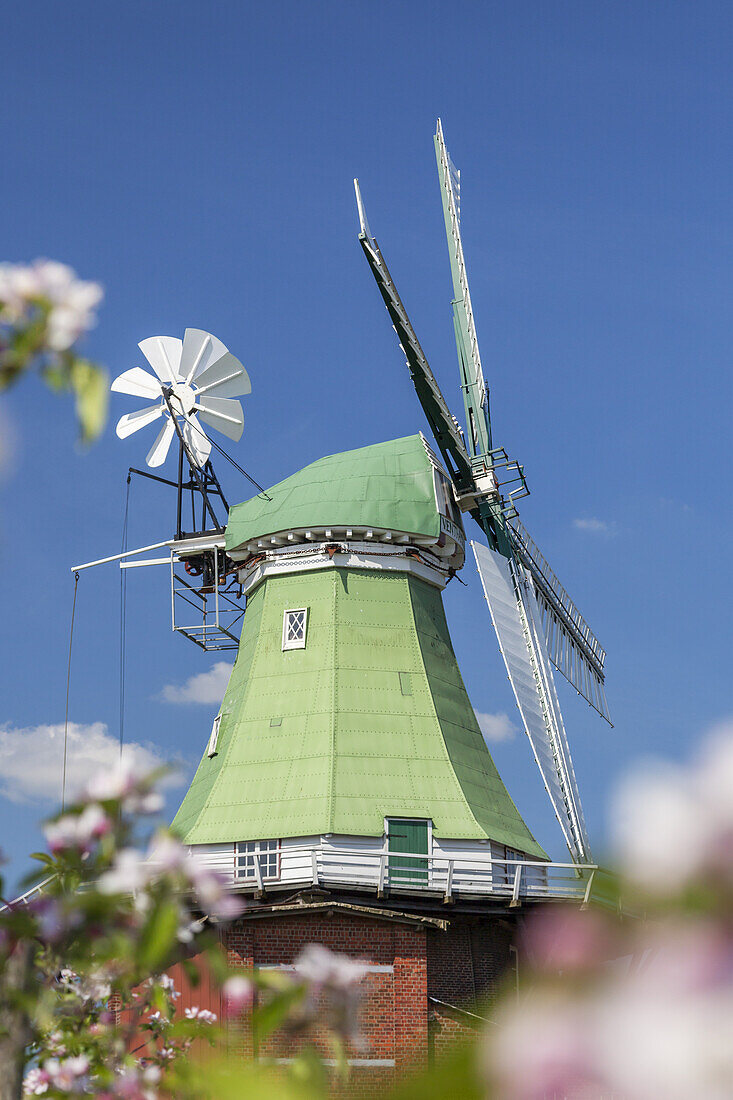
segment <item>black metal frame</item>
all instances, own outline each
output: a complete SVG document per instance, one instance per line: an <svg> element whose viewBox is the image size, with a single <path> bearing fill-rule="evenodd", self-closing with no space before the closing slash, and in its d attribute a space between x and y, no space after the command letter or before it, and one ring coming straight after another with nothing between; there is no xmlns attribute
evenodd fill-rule
<svg viewBox="0 0 733 1100"><path fill-rule="evenodd" d="M163 394L179 443L178 480L174 481L130 466L131 472L177 489L176 540L206 534L222 534L226 527L218 519L211 498L217 498L227 515L229 510L229 505L210 460L201 468L196 465L187 447L171 403L172 388L165 387ZM192 528L189 532L183 528L184 496L190 492L191 520ZM213 523L213 527L207 527L207 513ZM200 518L197 518L197 503L200 503ZM188 465L188 475L183 474Z"/></svg>

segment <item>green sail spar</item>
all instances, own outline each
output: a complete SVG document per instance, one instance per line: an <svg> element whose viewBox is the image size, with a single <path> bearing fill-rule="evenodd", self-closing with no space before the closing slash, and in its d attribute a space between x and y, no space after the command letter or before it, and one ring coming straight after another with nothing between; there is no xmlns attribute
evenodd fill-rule
<svg viewBox="0 0 733 1100"><path fill-rule="evenodd" d="M326 834L382 837L385 817L431 819L436 838L492 840L540 858L544 857L503 784L481 734L453 652L439 587L413 573L387 568L390 548L377 540L400 532L438 541L446 521L437 511L434 466L420 435L323 458L268 490L269 500L259 496L230 510L226 548L232 554L251 541L291 531L304 543L307 528L333 528L334 538L369 528L377 544L371 569L337 565L265 576L249 595L238 655L222 705L216 755L205 754L172 825L190 845ZM305 647L283 649L283 617L288 609L307 609Z"/></svg>

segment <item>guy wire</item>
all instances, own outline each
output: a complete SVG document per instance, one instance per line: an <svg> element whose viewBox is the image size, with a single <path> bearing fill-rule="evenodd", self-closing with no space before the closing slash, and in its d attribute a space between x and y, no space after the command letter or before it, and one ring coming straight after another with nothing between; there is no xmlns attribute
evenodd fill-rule
<svg viewBox="0 0 733 1100"><path fill-rule="evenodd" d="M120 569L120 659L119 676L120 680L119 693L119 740L120 758L122 755L124 736L125 696L126 662L126 603L127 569ZM128 524L131 478L131 475L128 471L121 548L121 554L127 550L128 540Z"/></svg>
<svg viewBox="0 0 733 1100"><path fill-rule="evenodd" d="M62 792L61 808L63 813L65 807L66 778L67 762L68 723L69 707L70 681L72 650L76 603L79 578L79 574L77 570L74 575L74 589L71 618L68 655L64 732L63 757Z"/></svg>

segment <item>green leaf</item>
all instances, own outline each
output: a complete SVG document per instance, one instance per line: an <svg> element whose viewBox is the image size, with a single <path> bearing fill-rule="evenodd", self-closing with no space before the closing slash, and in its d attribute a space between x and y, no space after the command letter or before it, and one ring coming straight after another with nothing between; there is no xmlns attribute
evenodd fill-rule
<svg viewBox="0 0 733 1100"><path fill-rule="evenodd" d="M293 1081L319 1094L328 1095L328 1074L325 1064L313 1046L307 1046L296 1056L289 1069L289 1073ZM344 1058L344 1068L346 1073L340 1074L345 1081L348 1071L348 1067Z"/></svg>
<svg viewBox="0 0 733 1100"><path fill-rule="evenodd" d="M37 860L48 866L55 866L57 861L47 853L43 852L32 852L30 858Z"/></svg>
<svg viewBox="0 0 733 1100"><path fill-rule="evenodd" d="M92 443L101 433L107 420L109 389L109 377L104 369L84 359L75 358L70 365L70 383L76 397L76 409L81 431L81 439L84 444Z"/></svg>
<svg viewBox="0 0 733 1100"><path fill-rule="evenodd" d="M259 1005L254 1009L252 1017L253 1031L257 1041L261 1041L284 1023L293 1008L305 995L304 986L296 986L270 996L264 1003Z"/></svg>
<svg viewBox="0 0 733 1100"><path fill-rule="evenodd" d="M174 1064L170 1080L166 1077L166 1083L176 1097L224 1100L325 1100L329 1093L322 1088L294 1080L290 1075L269 1067L237 1057L226 1059L208 1057L204 1060L182 1059Z"/></svg>
<svg viewBox="0 0 733 1100"><path fill-rule="evenodd" d="M173 900L161 899L151 910L141 935L138 960L141 969L156 972L170 953L176 942L179 918L179 907Z"/></svg>
<svg viewBox="0 0 733 1100"><path fill-rule="evenodd" d="M191 958L185 958L181 960L181 965L192 987L197 987L200 982L200 975L196 965Z"/></svg>
<svg viewBox="0 0 733 1100"><path fill-rule="evenodd" d="M486 1082L479 1080L479 1070L481 1055L478 1042L458 1045L428 1071L407 1078L387 1094L387 1100L444 1100L448 1097L460 1096L461 1100L488 1100L491 1095Z"/></svg>

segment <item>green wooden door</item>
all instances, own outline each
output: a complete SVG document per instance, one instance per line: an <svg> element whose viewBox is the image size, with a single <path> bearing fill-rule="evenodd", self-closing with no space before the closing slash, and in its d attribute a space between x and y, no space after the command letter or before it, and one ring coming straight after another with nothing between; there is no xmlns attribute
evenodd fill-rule
<svg viewBox="0 0 733 1100"><path fill-rule="evenodd" d="M422 855L428 856L428 822L399 819L388 820L389 881L395 884L414 883L428 883L428 865L427 858L418 858ZM410 853L402 856L398 853Z"/></svg>

